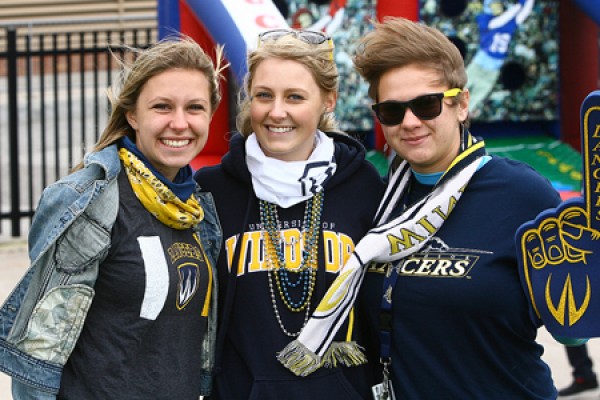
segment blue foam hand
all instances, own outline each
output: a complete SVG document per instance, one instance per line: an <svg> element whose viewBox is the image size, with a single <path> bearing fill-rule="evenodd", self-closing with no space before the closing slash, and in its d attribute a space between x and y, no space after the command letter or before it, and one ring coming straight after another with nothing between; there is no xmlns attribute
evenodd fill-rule
<svg viewBox="0 0 600 400"><path fill-rule="evenodd" d="M524 224L517 230L516 241L520 265L519 271L523 287L531 301L536 314L541 318L549 332L555 337L578 338L600 337L600 91L594 91L584 100L581 111L582 121L582 153L583 157L584 185L582 197L571 199L564 202L557 208L544 211L534 220Z"/></svg>

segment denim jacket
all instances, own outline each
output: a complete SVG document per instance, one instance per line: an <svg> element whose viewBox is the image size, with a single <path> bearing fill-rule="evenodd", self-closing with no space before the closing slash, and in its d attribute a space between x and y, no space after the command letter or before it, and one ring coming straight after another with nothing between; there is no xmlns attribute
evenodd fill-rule
<svg viewBox="0 0 600 400"><path fill-rule="evenodd" d="M119 198L117 179L121 166L115 144L100 151L86 155L83 169L69 175L44 190L33 220L29 236L29 252L31 266L0 309L0 369L18 381L42 392L39 398L45 398L59 391L62 370L78 339L94 296L94 286L100 265L109 251L112 228L117 217ZM216 326L217 285L215 269L222 238L221 230L212 196L197 186L195 195L204 210L204 220L194 228L208 257L212 274L212 295L207 332L203 342L202 377L201 385L204 395L210 395Z"/></svg>

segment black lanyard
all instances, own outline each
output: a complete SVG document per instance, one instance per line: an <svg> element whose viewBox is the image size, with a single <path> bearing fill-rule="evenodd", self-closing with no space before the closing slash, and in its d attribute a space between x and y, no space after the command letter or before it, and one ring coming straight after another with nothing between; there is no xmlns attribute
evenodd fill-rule
<svg viewBox="0 0 600 400"><path fill-rule="evenodd" d="M393 290L396 284L399 273L397 272L397 268L402 261L400 261L395 265L389 264L383 283L383 293L381 303L380 326L380 340L381 344L380 355L380 361L385 365L391 363L390 353L391 349L392 329L392 298Z"/></svg>
<svg viewBox="0 0 600 400"><path fill-rule="evenodd" d="M400 260L393 264L389 264L384 278L382 292L379 333L380 337L380 361L383 366L383 383L385 392L390 389L389 378L389 367L391 363L392 330L393 326L392 322L393 316L392 298L393 292L399 276L399 265L404 261ZM401 212L407 209L409 204L410 192L414 177L411 176L407 189L403 196L401 203Z"/></svg>

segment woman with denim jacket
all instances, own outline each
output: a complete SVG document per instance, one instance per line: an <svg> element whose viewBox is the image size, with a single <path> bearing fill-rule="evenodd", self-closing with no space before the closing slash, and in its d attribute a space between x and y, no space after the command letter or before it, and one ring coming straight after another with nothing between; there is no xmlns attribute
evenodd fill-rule
<svg viewBox="0 0 600 400"><path fill-rule="evenodd" d="M207 140L209 123L220 101L221 49L217 49L216 66L197 44L188 38L163 41L140 53L123 78L120 93L111 97L113 108L108 124L94 149L73 173L45 189L33 221L29 238L31 267L0 310L0 370L12 375L14 399L194 399L210 394L216 310L216 276L214 269L221 242L221 231L211 194L202 192L193 179L189 163L203 148Z"/></svg>

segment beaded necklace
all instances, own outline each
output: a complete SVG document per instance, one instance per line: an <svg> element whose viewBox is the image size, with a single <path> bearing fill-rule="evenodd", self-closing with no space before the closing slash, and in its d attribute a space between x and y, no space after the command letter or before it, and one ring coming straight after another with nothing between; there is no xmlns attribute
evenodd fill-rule
<svg viewBox="0 0 600 400"><path fill-rule="evenodd" d="M299 268L291 270L286 267L286 263L279 219L276 205L260 199L260 216L263 227L263 244L267 266L269 286L273 308L278 323L284 334L291 337L297 337L309 319L310 311L310 303L315 286L317 270L318 241L324 194L322 190L306 201L306 205L300 242L302 248L301 252L302 256ZM278 307L275 292L275 286L281 300L288 310L295 312L306 311L302 327L296 332L291 332L286 329L282 321ZM289 289L301 287L301 296L297 299L293 299Z"/></svg>

